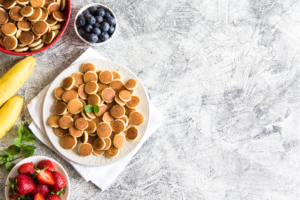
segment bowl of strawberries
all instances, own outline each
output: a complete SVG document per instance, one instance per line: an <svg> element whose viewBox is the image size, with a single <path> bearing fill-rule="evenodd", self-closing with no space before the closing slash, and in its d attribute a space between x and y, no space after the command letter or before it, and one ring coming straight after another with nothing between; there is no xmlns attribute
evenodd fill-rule
<svg viewBox="0 0 300 200"><path fill-rule="evenodd" d="M5 192L6 200L18 199L35 200L67 200L69 195L70 189L70 184L68 176L66 172L60 164L54 160L48 157L42 156L36 156L25 159L20 162L12 169L7 178L5 186Z"/></svg>

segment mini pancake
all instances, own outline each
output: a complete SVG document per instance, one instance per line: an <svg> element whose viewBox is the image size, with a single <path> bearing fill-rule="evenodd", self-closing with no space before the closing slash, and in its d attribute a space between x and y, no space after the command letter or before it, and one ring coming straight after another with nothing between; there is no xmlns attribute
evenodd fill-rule
<svg viewBox="0 0 300 200"><path fill-rule="evenodd" d="M50 31L50 32L46 34L45 43L48 44L52 43L53 39L55 38L55 34L54 31Z"/></svg>
<svg viewBox="0 0 300 200"><path fill-rule="evenodd" d="M91 81L97 82L98 78L96 73L93 71L89 71L85 73L84 76L84 82L87 83Z"/></svg>
<svg viewBox="0 0 300 200"><path fill-rule="evenodd" d="M101 117L104 113L108 111L108 109L107 105L103 104L102 104L99 106L100 110L97 114L96 112L96 116L98 117Z"/></svg>
<svg viewBox="0 0 300 200"><path fill-rule="evenodd" d="M97 93L98 87L97 82L93 81L91 81L85 84L85 92L88 94L93 94Z"/></svg>
<svg viewBox="0 0 300 200"><path fill-rule="evenodd" d="M88 125L87 129L84 130L88 133L94 133L96 130L96 124L92 121L88 121Z"/></svg>
<svg viewBox="0 0 300 200"><path fill-rule="evenodd" d="M25 32L22 32L20 37L19 39L21 43L22 41L22 43L27 45L31 44L34 40L34 36L32 32L28 31L23 31Z"/></svg>
<svg viewBox="0 0 300 200"><path fill-rule="evenodd" d="M81 113L77 113L79 114L75 114L73 117L74 121L75 121L80 118L82 118L82 117Z"/></svg>
<svg viewBox="0 0 300 200"><path fill-rule="evenodd" d="M81 137L77 137L76 140L77 138L77 143L81 141Z"/></svg>
<svg viewBox="0 0 300 200"><path fill-rule="evenodd" d="M112 107L116 105L119 105L114 101L110 103L107 103L107 106L110 111Z"/></svg>
<svg viewBox="0 0 300 200"><path fill-rule="evenodd" d="M129 79L125 84L125 86L128 90L132 90L136 89L137 85L137 81L134 79Z"/></svg>
<svg viewBox="0 0 300 200"><path fill-rule="evenodd" d="M52 4L51 2L48 6L47 11L50 16L54 11L59 11L60 9L60 5L58 3L54 2Z"/></svg>
<svg viewBox="0 0 300 200"><path fill-rule="evenodd" d="M69 102L67 106L69 112L73 114L75 114L80 113L83 108L83 106L81 102L82 101L76 100L78 99L74 99L70 101Z"/></svg>
<svg viewBox="0 0 300 200"><path fill-rule="evenodd" d="M70 89L75 91L78 92L78 88L80 88L76 85L75 85Z"/></svg>
<svg viewBox="0 0 300 200"><path fill-rule="evenodd" d="M50 126L55 128L58 127L59 127L59 123L61 116L57 115L51 115L48 120L48 122Z"/></svg>
<svg viewBox="0 0 300 200"><path fill-rule="evenodd" d="M18 44L18 40L13 36L6 36L3 40L3 46L8 50L15 50L13 49L17 48Z"/></svg>
<svg viewBox="0 0 300 200"><path fill-rule="evenodd" d="M89 105L93 105L92 106L96 105L100 105L101 101L101 99L99 95L95 94L91 94L88 98L87 100Z"/></svg>
<svg viewBox="0 0 300 200"><path fill-rule="evenodd" d="M111 145L111 139L110 138L106 138L104 139L103 139L105 143L105 146L103 150L105 150L109 149L109 148Z"/></svg>
<svg viewBox="0 0 300 200"><path fill-rule="evenodd" d="M79 86L83 84L84 84L83 74L79 72L76 73L72 75L74 76L72 76L75 80L75 84Z"/></svg>
<svg viewBox="0 0 300 200"><path fill-rule="evenodd" d="M82 136L84 131L82 130L77 129L75 125L74 124L69 128L69 132L72 136L78 138L76 137L81 137Z"/></svg>
<svg viewBox="0 0 300 200"><path fill-rule="evenodd" d="M42 7L47 8L48 8L49 4L55 2L55 0L45 0L44 6Z"/></svg>
<svg viewBox="0 0 300 200"><path fill-rule="evenodd" d="M72 77L68 77L64 79L63 82L63 88L66 90L71 90L71 89L75 84L75 79Z"/></svg>
<svg viewBox="0 0 300 200"><path fill-rule="evenodd" d="M79 97L85 100L88 98L88 95L85 91L85 84L81 84L83 85L80 85L78 89L78 93Z"/></svg>
<svg viewBox="0 0 300 200"><path fill-rule="evenodd" d="M60 103L61 102L65 102L61 100L56 100L56 104Z"/></svg>
<svg viewBox="0 0 300 200"><path fill-rule="evenodd" d="M113 74L113 78L114 80L117 79L121 79L122 78L120 73L116 71L113 71L112 74Z"/></svg>
<svg viewBox="0 0 300 200"><path fill-rule="evenodd" d="M61 0L61 10L63 11L65 9L66 5L66 0Z"/></svg>
<svg viewBox="0 0 300 200"><path fill-rule="evenodd" d="M63 116L65 117L60 118L59 122L59 126L63 129L67 129L71 127L73 123L74 120L72 120L74 119L68 116Z"/></svg>
<svg viewBox="0 0 300 200"><path fill-rule="evenodd" d="M123 106L126 105L126 102L122 101L116 94L115 98L115 102L118 104Z"/></svg>
<svg viewBox="0 0 300 200"><path fill-rule="evenodd" d="M111 115L115 118L121 118L125 113L125 108L123 106L119 105L116 105L112 107L111 111Z"/></svg>
<svg viewBox="0 0 300 200"><path fill-rule="evenodd" d="M77 144L77 139L71 135L69 134L65 135L64 135L61 140L61 144L63 148L69 150L74 149Z"/></svg>
<svg viewBox="0 0 300 200"><path fill-rule="evenodd" d="M55 134L60 137L62 137L67 134L69 134L69 133L68 129L63 129L59 127L58 127L54 129Z"/></svg>
<svg viewBox="0 0 300 200"><path fill-rule="evenodd" d="M11 19L15 21L19 21L23 19L23 17L20 12L21 10L21 8L17 6L13 7L9 12L9 15Z"/></svg>
<svg viewBox="0 0 300 200"><path fill-rule="evenodd" d="M26 6L22 8L20 12L20 14L24 17L29 17L34 13L34 9L30 6Z"/></svg>
<svg viewBox="0 0 300 200"><path fill-rule="evenodd" d="M101 70L97 70L96 73L99 78L99 74L101 73Z"/></svg>
<svg viewBox="0 0 300 200"><path fill-rule="evenodd" d="M28 50L30 48L28 47L17 47L13 50L16 52L23 52Z"/></svg>
<svg viewBox="0 0 300 200"><path fill-rule="evenodd" d="M17 39L19 38L22 32L22 30L18 29L15 36Z"/></svg>
<svg viewBox="0 0 300 200"><path fill-rule="evenodd" d="M17 3L21 5L24 5L29 4L29 0L17 0Z"/></svg>
<svg viewBox="0 0 300 200"><path fill-rule="evenodd" d="M0 24L4 24L8 22L9 18L9 17L5 10L1 8L0 9Z"/></svg>
<svg viewBox="0 0 300 200"><path fill-rule="evenodd" d="M136 140L139 134L139 132L137 128L135 127L131 127L127 129L126 133L126 137L127 139L132 141Z"/></svg>
<svg viewBox="0 0 300 200"><path fill-rule="evenodd" d="M27 44L19 43L18 42L18 47L27 47Z"/></svg>
<svg viewBox="0 0 300 200"><path fill-rule="evenodd" d="M14 7L17 3L15 0L7 0L3 3L3 7L8 10Z"/></svg>
<svg viewBox="0 0 300 200"><path fill-rule="evenodd" d="M92 133L88 133L89 136L97 136L98 138L97 133L96 131Z"/></svg>
<svg viewBox="0 0 300 200"><path fill-rule="evenodd" d="M50 26L53 26L57 24L57 21L51 16L50 15L46 21Z"/></svg>
<svg viewBox="0 0 300 200"><path fill-rule="evenodd" d="M32 29L35 34L39 35L43 35L47 32L48 28L48 24L46 22L42 21L39 21L34 24Z"/></svg>
<svg viewBox="0 0 300 200"><path fill-rule="evenodd" d="M111 134L112 130L110 125L108 124L110 123L102 122L101 123L97 125L97 135L101 138L108 138Z"/></svg>
<svg viewBox="0 0 300 200"><path fill-rule="evenodd" d="M97 150L94 146L93 148L93 154L97 156L103 155L105 152L105 150Z"/></svg>
<svg viewBox="0 0 300 200"><path fill-rule="evenodd" d="M56 1L60 6L61 4L61 0L56 0Z"/></svg>
<svg viewBox="0 0 300 200"><path fill-rule="evenodd" d="M86 107L86 102L82 99L80 99L79 100L82 104L84 109L85 105Z"/></svg>
<svg viewBox="0 0 300 200"><path fill-rule="evenodd" d="M131 113L136 111L136 109L131 109L126 106L125 107L125 114L128 118Z"/></svg>
<svg viewBox="0 0 300 200"><path fill-rule="evenodd" d="M102 98L105 102L109 103L113 102L113 101L115 97L115 92L114 90L110 88L107 88L103 90L101 94Z"/></svg>
<svg viewBox="0 0 300 200"><path fill-rule="evenodd" d="M101 94L104 89L109 88L109 85L101 83L98 83L98 93L100 93Z"/></svg>
<svg viewBox="0 0 300 200"><path fill-rule="evenodd" d="M101 117L97 117L91 120L96 124L96 127L99 123L103 122L102 118Z"/></svg>
<svg viewBox="0 0 300 200"><path fill-rule="evenodd" d="M143 122L144 118L142 114L138 112L132 112L129 116L129 121L131 125L136 126L140 126Z"/></svg>
<svg viewBox="0 0 300 200"><path fill-rule="evenodd" d="M87 143L89 136L87 133L87 132L84 131L83 135L81 137L81 142L83 143Z"/></svg>
<svg viewBox="0 0 300 200"><path fill-rule="evenodd" d="M34 10L32 15L28 17L28 21L29 20L33 22L36 22L37 21L41 18L42 14L42 10L39 8L33 8L33 10Z"/></svg>
<svg viewBox="0 0 300 200"><path fill-rule="evenodd" d="M42 39L39 39L35 40L29 45L27 46L32 47L36 47L42 43Z"/></svg>
<svg viewBox="0 0 300 200"><path fill-rule="evenodd" d="M54 93L55 97L59 100L62 100L62 97L65 91L66 93L66 90L62 87L59 87L55 89Z"/></svg>
<svg viewBox="0 0 300 200"><path fill-rule="evenodd" d="M62 116L68 116L72 118L73 118L74 115L68 112L67 112Z"/></svg>
<svg viewBox="0 0 300 200"><path fill-rule="evenodd" d="M86 120L83 118L78 118L77 120L76 118L75 124L76 128L80 130L84 130L88 127L88 123L87 120Z"/></svg>
<svg viewBox="0 0 300 200"><path fill-rule="evenodd" d="M98 136L94 136L88 135L87 143L91 144L93 147L94 145L95 140L99 137Z"/></svg>
<svg viewBox="0 0 300 200"><path fill-rule="evenodd" d="M110 116L112 115L108 112L104 113L102 118L103 122L112 123L114 120L113 116Z"/></svg>
<svg viewBox="0 0 300 200"><path fill-rule="evenodd" d="M63 101L65 101L67 103L72 100L74 99L78 99L78 93L76 91L72 90L69 90L65 92L62 97Z"/></svg>
<svg viewBox="0 0 300 200"><path fill-rule="evenodd" d="M126 103L127 107L133 109L133 108L137 108L140 103L141 100L140 99L138 96L131 96L131 100Z"/></svg>
<svg viewBox="0 0 300 200"><path fill-rule="evenodd" d="M107 157L112 158L118 156L120 152L118 148L117 148L113 145L112 144L108 150L106 150L106 155Z"/></svg>
<svg viewBox="0 0 300 200"><path fill-rule="evenodd" d="M89 112L91 113L85 112L86 116L91 119L93 119L97 117L94 113L95 112ZM91 120L90 119L90 121L91 121Z"/></svg>
<svg viewBox="0 0 300 200"><path fill-rule="evenodd" d="M110 84L110 88L111 88L115 91L117 92L123 90L124 88L124 82L122 80L118 79L114 80L112 80Z"/></svg>
<svg viewBox="0 0 300 200"><path fill-rule="evenodd" d="M2 37L0 37L0 45L4 46L3 45L3 42L4 38Z"/></svg>
<svg viewBox="0 0 300 200"><path fill-rule="evenodd" d="M98 150L103 150L105 148L106 144L104 140L105 139L99 138L97 138L94 143L94 147Z"/></svg>
<svg viewBox="0 0 300 200"><path fill-rule="evenodd" d="M119 92L119 95L118 95L121 100L127 102L131 100L131 93L130 92L126 90L123 90Z"/></svg>
<svg viewBox="0 0 300 200"><path fill-rule="evenodd" d="M2 33L6 35L7 36L14 36L17 31L17 28L15 24L11 23L7 23L3 25L1 29Z"/></svg>
<svg viewBox="0 0 300 200"><path fill-rule="evenodd" d="M42 8L41 7L42 14L39 20L40 21L46 21L48 18L48 14L46 10Z"/></svg>
<svg viewBox="0 0 300 200"><path fill-rule="evenodd" d="M36 40L41 38L41 35L38 35L34 34L34 38L36 38L33 40Z"/></svg>
<svg viewBox="0 0 300 200"><path fill-rule="evenodd" d="M78 149L78 152L81 156L86 157L91 155L93 151L93 149L92 145L88 143L83 143L85 144L81 144Z"/></svg>
<svg viewBox="0 0 300 200"><path fill-rule="evenodd" d="M132 96L134 92L134 90L128 90L131 94Z"/></svg>
<svg viewBox="0 0 300 200"><path fill-rule="evenodd" d="M84 110L83 108L81 111L81 113L82 117L86 120L88 121L92 121L92 118L88 117L85 111Z"/></svg>
<svg viewBox="0 0 300 200"><path fill-rule="evenodd" d="M118 134L116 135L115 136L113 142L114 146L119 149L123 149L121 148L125 147L126 143L126 137L122 134Z"/></svg>
<svg viewBox="0 0 300 200"><path fill-rule="evenodd" d="M112 132L109 138L110 138L110 139L112 143L116 134L115 132Z"/></svg>
<svg viewBox="0 0 300 200"><path fill-rule="evenodd" d="M45 0L30 0L30 2L33 8L34 7L39 8L39 7L43 7L45 3Z"/></svg>
<svg viewBox="0 0 300 200"><path fill-rule="evenodd" d="M17 24L18 28L23 31L29 31L31 28L32 27L31 22L28 21L24 19L22 20L20 20Z"/></svg>
<svg viewBox="0 0 300 200"><path fill-rule="evenodd" d="M61 22L65 21L66 19L65 15L60 11L54 11L52 14L53 18L58 21Z"/></svg>
<svg viewBox="0 0 300 200"><path fill-rule="evenodd" d="M125 124L126 128L128 126L129 120L127 116L125 115L121 117L120 120L122 120Z"/></svg>
<svg viewBox="0 0 300 200"><path fill-rule="evenodd" d="M82 66L82 72L85 73L89 71L95 71L95 66L91 63L84 63Z"/></svg>
<svg viewBox="0 0 300 200"><path fill-rule="evenodd" d="M52 29L50 30L56 31L54 30L59 30L61 28L61 24L59 23L50 27Z"/></svg>
<svg viewBox="0 0 300 200"><path fill-rule="evenodd" d="M112 122L112 130L118 134L119 133L123 132L125 129L125 124L123 120L118 119Z"/></svg>
<svg viewBox="0 0 300 200"><path fill-rule="evenodd" d="M106 70L104 71L103 71L99 74L99 78L100 82L102 82L104 84L108 84L112 81L113 77L112 73L110 71Z"/></svg>
<svg viewBox="0 0 300 200"><path fill-rule="evenodd" d="M61 103L56 104L55 109L55 113L58 115L64 115L67 111L67 105L63 102L59 102Z"/></svg>
<svg viewBox="0 0 300 200"><path fill-rule="evenodd" d="M45 43L42 43L38 45L38 46L30 48L31 51L37 51L43 48L44 44Z"/></svg>

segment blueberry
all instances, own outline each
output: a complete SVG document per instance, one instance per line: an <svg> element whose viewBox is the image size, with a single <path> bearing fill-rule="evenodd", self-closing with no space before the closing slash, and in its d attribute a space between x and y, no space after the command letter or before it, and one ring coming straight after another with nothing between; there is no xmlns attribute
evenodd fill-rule
<svg viewBox="0 0 300 200"><path fill-rule="evenodd" d="M96 16L99 16L103 17L105 14L105 10L102 8L98 8L96 12L95 13Z"/></svg>
<svg viewBox="0 0 300 200"><path fill-rule="evenodd" d="M114 18L110 16L111 17L107 17L105 21L109 24L111 25L115 25L116 23L116 22L115 18Z"/></svg>
<svg viewBox="0 0 300 200"><path fill-rule="evenodd" d="M85 38L88 42L95 43L98 41L98 36L94 34L87 34Z"/></svg>
<svg viewBox="0 0 300 200"><path fill-rule="evenodd" d="M103 22L100 27L100 28L102 32L107 32L108 31L110 27L108 23L107 22Z"/></svg>
<svg viewBox="0 0 300 200"><path fill-rule="evenodd" d="M90 11L88 10L86 10L82 13L85 15L86 14L90 14Z"/></svg>
<svg viewBox="0 0 300 200"><path fill-rule="evenodd" d="M100 28L101 25L99 25L101 24L96 22L93 26L95 28Z"/></svg>
<svg viewBox="0 0 300 200"><path fill-rule="evenodd" d="M84 36L86 34L85 31L84 27L80 27L78 30L78 32L80 36Z"/></svg>
<svg viewBox="0 0 300 200"><path fill-rule="evenodd" d="M96 23L96 18L94 16L90 16L86 18L87 25L88 24L93 25Z"/></svg>
<svg viewBox="0 0 300 200"><path fill-rule="evenodd" d="M101 16L96 16L96 22L101 23L103 22L103 17Z"/></svg>
<svg viewBox="0 0 300 200"><path fill-rule="evenodd" d="M101 30L98 28L94 28L92 32L97 35L100 35L101 34Z"/></svg>
<svg viewBox="0 0 300 200"><path fill-rule="evenodd" d="M92 31L93 27L92 25L85 25L84 28L86 33L90 33Z"/></svg>
<svg viewBox="0 0 300 200"><path fill-rule="evenodd" d="M84 17L78 17L76 23L77 27L80 27L85 25L86 24L85 19Z"/></svg>
<svg viewBox="0 0 300 200"><path fill-rule="evenodd" d="M111 13L107 11L106 10L104 17L104 18L111 17Z"/></svg>
<svg viewBox="0 0 300 200"><path fill-rule="evenodd" d="M114 33L115 29L115 28L112 24L107 32L110 34Z"/></svg>
<svg viewBox="0 0 300 200"><path fill-rule="evenodd" d="M103 42L109 39L109 34L106 32L102 32L100 36L98 37L102 40L100 41L104 41Z"/></svg>
<svg viewBox="0 0 300 200"><path fill-rule="evenodd" d="M89 8L90 13L93 15L94 15L97 10L97 7L95 6L93 6Z"/></svg>

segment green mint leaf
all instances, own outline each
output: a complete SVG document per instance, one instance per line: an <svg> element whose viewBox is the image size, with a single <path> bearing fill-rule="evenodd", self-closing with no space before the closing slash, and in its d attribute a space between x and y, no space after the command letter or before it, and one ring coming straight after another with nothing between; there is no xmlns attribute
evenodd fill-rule
<svg viewBox="0 0 300 200"><path fill-rule="evenodd" d="M95 114L99 113L100 109L101 108L97 105L94 105L93 108Z"/></svg>
<svg viewBox="0 0 300 200"><path fill-rule="evenodd" d="M7 150L7 152L11 152L16 146L14 145L10 145Z"/></svg>
<svg viewBox="0 0 300 200"><path fill-rule="evenodd" d="M93 111L93 106L91 105L86 105L84 109L85 111L85 112L89 113Z"/></svg>
<svg viewBox="0 0 300 200"><path fill-rule="evenodd" d="M0 157L0 165L5 163L6 162L6 158L4 157Z"/></svg>
<svg viewBox="0 0 300 200"><path fill-rule="evenodd" d="M26 129L24 131L23 137L28 137L33 134L32 133L30 130Z"/></svg>
<svg viewBox="0 0 300 200"><path fill-rule="evenodd" d="M20 147L22 142L21 143L21 139L19 138L15 138L14 140L14 144L18 147Z"/></svg>
<svg viewBox="0 0 300 200"><path fill-rule="evenodd" d="M11 155L7 157L7 160L8 162L13 160L14 158L15 157Z"/></svg>
<svg viewBox="0 0 300 200"><path fill-rule="evenodd" d="M24 126L25 125L21 124L18 129L18 135L20 139L21 141L22 139L24 130Z"/></svg>
<svg viewBox="0 0 300 200"><path fill-rule="evenodd" d="M25 142L32 143L36 142L36 139L32 137L27 137L29 138L23 138L24 143Z"/></svg>
<svg viewBox="0 0 300 200"><path fill-rule="evenodd" d="M21 154L20 153L20 147L18 147L14 145L12 146L15 146L13 150L11 151L10 152L11 155L14 156Z"/></svg>
<svg viewBox="0 0 300 200"><path fill-rule="evenodd" d="M32 156L34 152L34 150L32 149L30 150L23 150L23 152L22 152L24 157L27 158Z"/></svg>
<svg viewBox="0 0 300 200"><path fill-rule="evenodd" d="M23 150L32 150L36 149L36 147L31 145L27 145L25 144L20 148Z"/></svg>
<svg viewBox="0 0 300 200"><path fill-rule="evenodd" d="M11 169L17 164L13 163L7 162L5 165L7 171L11 171Z"/></svg>
<svg viewBox="0 0 300 200"><path fill-rule="evenodd" d="M6 151L4 151L0 150L0 153L4 154L9 156L10 154Z"/></svg>

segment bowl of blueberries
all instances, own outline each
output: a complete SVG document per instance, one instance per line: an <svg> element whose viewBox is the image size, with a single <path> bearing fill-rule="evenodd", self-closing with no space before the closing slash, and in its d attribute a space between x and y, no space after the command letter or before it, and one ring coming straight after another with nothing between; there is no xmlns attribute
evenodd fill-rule
<svg viewBox="0 0 300 200"><path fill-rule="evenodd" d="M107 42L111 40L111 39L115 34L117 21L114 13L107 6L97 3L93 3L87 5L80 9L76 16L74 24L75 31L79 38L86 43L93 45L100 45Z"/></svg>

